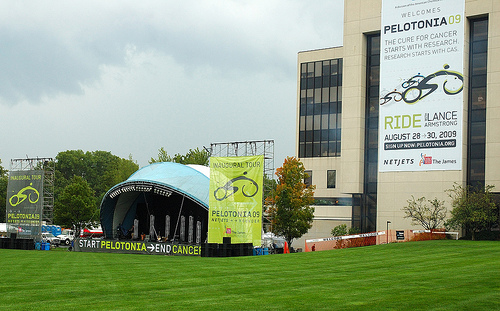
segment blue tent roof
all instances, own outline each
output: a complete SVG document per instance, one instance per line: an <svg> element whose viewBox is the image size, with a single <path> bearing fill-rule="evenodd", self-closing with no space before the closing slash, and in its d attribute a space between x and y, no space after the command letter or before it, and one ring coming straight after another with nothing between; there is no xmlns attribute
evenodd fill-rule
<svg viewBox="0 0 500 311"><path fill-rule="evenodd" d="M113 187L108 193L113 191L113 189L125 183L129 183L138 181L145 182L149 182L163 185L189 197L203 205L207 210L209 206L209 177L203 173L203 169L207 169L206 167L193 165L186 165L170 162L160 162L158 163L154 163L139 170L132 175L124 182Z"/></svg>

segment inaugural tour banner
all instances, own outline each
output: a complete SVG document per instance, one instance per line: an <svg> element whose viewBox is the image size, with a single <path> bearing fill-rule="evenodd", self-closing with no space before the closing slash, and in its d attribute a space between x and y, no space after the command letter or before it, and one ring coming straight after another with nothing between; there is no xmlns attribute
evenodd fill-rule
<svg viewBox="0 0 500 311"><path fill-rule="evenodd" d="M382 10L380 72L379 132L379 171L461 170L462 145L463 94L464 80L463 74L464 24L464 0L383 0Z"/></svg>
<svg viewBox="0 0 500 311"><path fill-rule="evenodd" d="M18 236L35 236L40 235L43 206L43 177L44 175L42 170L32 170L28 171L10 171L7 189L6 216L7 223L18 228Z"/></svg>
<svg viewBox="0 0 500 311"><path fill-rule="evenodd" d="M223 237L231 237L231 243L253 243L254 246L261 245L262 215L263 171L264 156L249 156L245 157L210 157L209 217L208 243L223 243Z"/></svg>

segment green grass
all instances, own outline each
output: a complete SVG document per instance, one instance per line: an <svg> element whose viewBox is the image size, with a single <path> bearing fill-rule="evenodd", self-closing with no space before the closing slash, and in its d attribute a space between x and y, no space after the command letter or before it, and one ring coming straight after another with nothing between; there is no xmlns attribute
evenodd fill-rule
<svg viewBox="0 0 500 311"><path fill-rule="evenodd" d="M182 309L225 310L319 310L500 310L500 243L447 240L403 243L309 253L246 257L212 258L69 252L63 249L47 251L0 250L0 310L178 310Z"/></svg>

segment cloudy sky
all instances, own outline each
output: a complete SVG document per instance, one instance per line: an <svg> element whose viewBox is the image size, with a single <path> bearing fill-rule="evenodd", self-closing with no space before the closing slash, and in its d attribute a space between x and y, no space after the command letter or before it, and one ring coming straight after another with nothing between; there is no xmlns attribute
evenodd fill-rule
<svg viewBox="0 0 500 311"><path fill-rule="evenodd" d="M124 158L133 157L142 168L163 146L170 155L185 153L191 148L209 147L211 143L256 140L275 140L275 166L280 167L285 156L294 155L297 52L342 45L343 0L322 0L318 1L292 0L136 1L30 1L0 1L0 100L1 122L0 158L4 167L9 169L11 159L30 157L54 157L61 151L79 149L86 151L104 150Z"/></svg>

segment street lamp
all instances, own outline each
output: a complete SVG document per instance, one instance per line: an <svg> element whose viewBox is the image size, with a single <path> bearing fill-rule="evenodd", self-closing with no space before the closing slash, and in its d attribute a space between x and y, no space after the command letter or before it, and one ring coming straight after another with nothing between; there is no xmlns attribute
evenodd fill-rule
<svg viewBox="0 0 500 311"><path fill-rule="evenodd" d="M386 237L386 244L388 244L388 237L389 233L388 230L389 224L392 222L388 220L387 222Z"/></svg>

